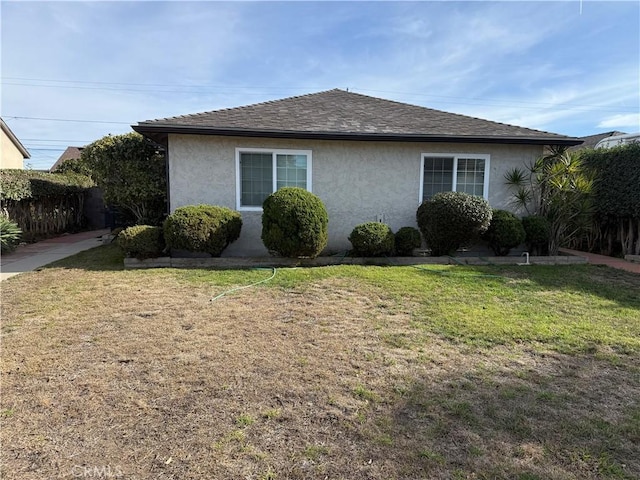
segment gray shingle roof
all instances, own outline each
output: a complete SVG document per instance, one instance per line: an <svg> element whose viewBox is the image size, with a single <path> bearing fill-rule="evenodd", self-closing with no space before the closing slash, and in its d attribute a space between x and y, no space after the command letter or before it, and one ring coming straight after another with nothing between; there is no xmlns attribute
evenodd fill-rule
<svg viewBox="0 0 640 480"><path fill-rule="evenodd" d="M611 136L624 135L626 132L616 131L608 132L597 134L587 136L579 137L584 142L580 145L575 147L570 148L570 150L578 150L588 148L594 148L597 143L602 140Z"/></svg>
<svg viewBox="0 0 640 480"><path fill-rule="evenodd" d="M81 154L84 147L68 146L66 149L57 160L54 164L48 171L52 172L56 170L67 160L79 159L81 158Z"/></svg>
<svg viewBox="0 0 640 480"><path fill-rule="evenodd" d="M566 136L470 117L335 89L322 92L239 107L181 116L144 121L133 127L137 131L157 140L168 133L186 133L299 138L319 138L371 140L422 141L474 141L508 143L563 144L578 144L580 140Z"/></svg>

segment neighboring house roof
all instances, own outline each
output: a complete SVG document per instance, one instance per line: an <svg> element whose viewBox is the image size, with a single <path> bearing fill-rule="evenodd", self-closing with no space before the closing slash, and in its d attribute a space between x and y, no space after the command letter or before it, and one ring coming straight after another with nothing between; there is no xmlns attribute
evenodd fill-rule
<svg viewBox="0 0 640 480"><path fill-rule="evenodd" d="M75 159L81 159L81 153L84 147L69 146L61 155L50 169L49 171L52 172L59 168L65 161Z"/></svg>
<svg viewBox="0 0 640 480"><path fill-rule="evenodd" d="M140 122L131 127L136 131L164 145L168 134L173 133L285 138L354 140L487 143L577 145L581 140L561 135L470 117L335 89L322 92L234 108Z"/></svg>
<svg viewBox="0 0 640 480"><path fill-rule="evenodd" d="M626 132L614 131L608 132L597 134L587 136L579 137L584 142L580 145L569 148L569 150L579 150L589 148L595 148L596 144L602 140L609 137L613 136L622 135Z"/></svg>
<svg viewBox="0 0 640 480"><path fill-rule="evenodd" d="M2 118L0 118L0 123L1 129L9 138L22 155L24 159L28 159L32 157L28 151L11 130Z"/></svg>

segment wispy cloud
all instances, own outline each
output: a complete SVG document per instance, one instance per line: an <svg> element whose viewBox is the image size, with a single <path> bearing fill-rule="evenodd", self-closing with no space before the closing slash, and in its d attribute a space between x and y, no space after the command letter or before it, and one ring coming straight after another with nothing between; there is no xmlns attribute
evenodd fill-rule
<svg viewBox="0 0 640 480"><path fill-rule="evenodd" d="M602 128L630 129L639 104L640 8L636 2L587 2L583 11L569 2L44 2L2 2L2 115L123 122L108 124L7 120L18 137L54 141L73 138L92 140L107 134L129 131L128 124L142 120L236 106L337 87L449 111L571 135L588 135ZM5 77L64 80L68 83L9 80ZM51 165L50 158L42 156L42 167Z"/></svg>
<svg viewBox="0 0 640 480"><path fill-rule="evenodd" d="M635 132L640 132L640 114L636 113L631 113L633 114L616 115L604 118L598 125L598 128L627 128L631 129Z"/></svg>

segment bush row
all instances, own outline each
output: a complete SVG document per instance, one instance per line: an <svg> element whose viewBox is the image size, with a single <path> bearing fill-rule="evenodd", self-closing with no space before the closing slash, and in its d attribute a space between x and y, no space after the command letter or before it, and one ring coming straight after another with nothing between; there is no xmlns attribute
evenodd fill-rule
<svg viewBox="0 0 640 480"><path fill-rule="evenodd" d="M512 213L502 210L492 210L484 199L463 193L445 192L436 195L419 206L416 217L419 228L403 227L394 234L388 225L378 222L368 222L357 225L349 236L353 254L361 256L410 255L422 244L421 233L434 256L453 254L457 249L476 238L484 239L496 255L507 255L512 248L526 241L531 250L540 250L548 239L548 226L542 217L528 217L521 220ZM163 227L140 225L126 229L118 237L118 242L127 255L142 258L158 256L165 250L182 250L207 253L214 257L220 256L226 247L240 236L242 221L240 214L228 208L209 205L178 207L164 222ZM270 253L293 258L318 256L327 245L328 235L328 217L325 207L318 197L301 188L285 187L269 196L263 204L262 227L262 241Z"/></svg>
<svg viewBox="0 0 640 480"><path fill-rule="evenodd" d="M118 235L116 240L127 256L141 259L157 257L167 250L182 250L205 253L215 257L220 256L226 247L239 237L242 225L241 217L239 213L225 207L206 205L178 207L174 212L165 219L162 227L146 225L138 225L124 229Z"/></svg>

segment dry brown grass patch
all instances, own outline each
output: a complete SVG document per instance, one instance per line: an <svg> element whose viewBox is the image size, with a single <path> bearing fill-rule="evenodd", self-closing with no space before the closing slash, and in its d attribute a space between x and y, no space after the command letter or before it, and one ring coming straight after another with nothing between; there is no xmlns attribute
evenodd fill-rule
<svg viewBox="0 0 640 480"><path fill-rule="evenodd" d="M614 425L628 415L640 393L637 358L617 367L589 358L537 353L515 348L472 349L434 337L411 325L416 305L391 299L385 292L357 281L329 278L294 288L257 288L236 292L211 303L212 287L183 281L178 272L97 272L51 269L3 283L2 329L2 478L71 478L91 467L127 478L281 478L475 478L473 471L498 478L513 478L525 471L543 478L600 478L594 459L570 457L576 453L564 440L575 441L577 427L592 435L586 422L592 417ZM619 447L630 458L625 471L640 472L636 445ZM566 421L567 438L552 423Z"/></svg>

